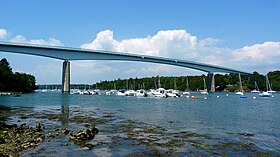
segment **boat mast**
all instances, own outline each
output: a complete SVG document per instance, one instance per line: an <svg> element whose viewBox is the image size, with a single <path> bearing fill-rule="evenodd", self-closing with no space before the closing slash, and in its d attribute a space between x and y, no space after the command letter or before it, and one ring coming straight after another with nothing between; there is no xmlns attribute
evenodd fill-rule
<svg viewBox="0 0 280 157"><path fill-rule="evenodd" d="M161 88L160 78L159 76L158 83L158 87Z"/></svg>
<svg viewBox="0 0 280 157"><path fill-rule="evenodd" d="M271 90L271 85L269 81L267 74L266 77L266 87L267 91L271 91L272 89Z"/></svg>
<svg viewBox="0 0 280 157"><path fill-rule="evenodd" d="M243 92L242 82L241 81L241 76L239 72L239 81L240 87L240 91Z"/></svg>
<svg viewBox="0 0 280 157"><path fill-rule="evenodd" d="M177 90L176 79L174 76L174 90Z"/></svg>
<svg viewBox="0 0 280 157"><path fill-rule="evenodd" d="M259 90L256 80L255 83L255 90L259 91Z"/></svg>

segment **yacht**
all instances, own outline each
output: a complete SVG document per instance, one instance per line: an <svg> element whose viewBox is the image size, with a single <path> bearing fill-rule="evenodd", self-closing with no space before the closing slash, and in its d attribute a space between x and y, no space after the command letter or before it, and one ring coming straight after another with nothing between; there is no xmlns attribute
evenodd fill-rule
<svg viewBox="0 0 280 157"><path fill-rule="evenodd" d="M152 92L152 95L155 97L167 97L166 92L164 88L158 88L158 89Z"/></svg>
<svg viewBox="0 0 280 157"><path fill-rule="evenodd" d="M125 91L126 90L122 89L120 90L115 94L118 96L125 96L126 94L125 95Z"/></svg>
<svg viewBox="0 0 280 157"><path fill-rule="evenodd" d="M164 92L166 92L166 96L169 97L177 97L175 98L180 97L179 92L177 90L169 89Z"/></svg>
<svg viewBox="0 0 280 157"><path fill-rule="evenodd" d="M241 76L239 72L239 84L240 86L239 91L238 91L234 94L239 95L244 95L243 90L241 79Z"/></svg>
<svg viewBox="0 0 280 157"><path fill-rule="evenodd" d="M187 87L185 91L184 90L183 95L190 95L189 85L188 78L187 78L186 82L187 81L186 85Z"/></svg>
<svg viewBox="0 0 280 157"><path fill-rule="evenodd" d="M203 78L204 83L204 87L203 91L199 92L204 95L208 95L208 92L207 91L205 78Z"/></svg>
<svg viewBox="0 0 280 157"><path fill-rule="evenodd" d="M273 96L271 92L268 91L272 91L271 86L269 82L268 76L266 74L266 87L267 91L264 91L258 95L261 97L272 97Z"/></svg>
<svg viewBox="0 0 280 157"><path fill-rule="evenodd" d="M255 83L255 89L250 92L252 93L260 93L256 80Z"/></svg>
<svg viewBox="0 0 280 157"><path fill-rule="evenodd" d="M125 90L125 95L128 96L136 96L137 92L133 90L127 90L126 92Z"/></svg>
<svg viewBox="0 0 280 157"><path fill-rule="evenodd" d="M136 91L137 92L136 95L138 97L147 97L148 95L144 89L141 89Z"/></svg>

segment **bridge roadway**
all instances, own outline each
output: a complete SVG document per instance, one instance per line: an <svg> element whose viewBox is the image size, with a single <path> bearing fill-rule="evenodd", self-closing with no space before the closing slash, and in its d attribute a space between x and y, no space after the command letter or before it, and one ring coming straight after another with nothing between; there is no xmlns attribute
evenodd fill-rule
<svg viewBox="0 0 280 157"><path fill-rule="evenodd" d="M215 87L214 74L212 73L239 73L245 75L250 75L251 73L246 72L238 70L215 65L207 64L191 61L161 57L142 55L133 54L108 51L98 50L94 50L75 48L62 47L52 46L46 46L26 44L14 43L4 42L0 42L0 51L7 52L24 54L40 56L63 60L62 86L63 86L62 91L66 93L70 91L70 60L110 60L131 61L146 62L164 64L177 66L184 67L206 72L208 73L208 77L207 90L210 91L215 91Z"/></svg>

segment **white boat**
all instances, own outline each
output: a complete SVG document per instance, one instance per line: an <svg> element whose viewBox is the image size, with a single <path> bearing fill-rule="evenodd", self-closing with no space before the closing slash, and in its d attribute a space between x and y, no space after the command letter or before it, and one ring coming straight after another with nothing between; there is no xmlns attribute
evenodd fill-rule
<svg viewBox="0 0 280 157"><path fill-rule="evenodd" d="M239 91L238 91L234 94L239 95L244 95L243 91L244 92L243 90L241 78L240 73L239 74L239 84L240 86Z"/></svg>
<svg viewBox="0 0 280 157"><path fill-rule="evenodd" d="M152 95L155 97L167 97L166 93L164 88L158 88L158 89L152 92Z"/></svg>
<svg viewBox="0 0 280 157"><path fill-rule="evenodd" d="M125 91L126 90L122 89L120 90L115 94L118 96L125 96L126 94L125 95Z"/></svg>
<svg viewBox="0 0 280 157"><path fill-rule="evenodd" d="M267 92L272 93L276 93L276 91L272 90L272 84L270 82L269 86L270 84L270 90Z"/></svg>
<svg viewBox="0 0 280 157"><path fill-rule="evenodd" d="M187 88L186 89L183 93L183 95L190 95L189 85L188 78L187 78L186 82L187 80L186 84Z"/></svg>
<svg viewBox="0 0 280 157"><path fill-rule="evenodd" d="M125 90L125 95L128 96L136 96L137 92L133 90L127 90L126 92Z"/></svg>
<svg viewBox="0 0 280 157"><path fill-rule="evenodd" d="M169 97L177 97L175 98L180 97L179 92L177 90L169 89L164 92L166 92L166 96Z"/></svg>
<svg viewBox="0 0 280 157"><path fill-rule="evenodd" d="M136 95L138 97L147 97L148 95L144 89L141 89L136 91L137 92Z"/></svg>
<svg viewBox="0 0 280 157"><path fill-rule="evenodd" d="M204 87L203 91L199 92L204 95L208 95L206 84L205 78L203 78L204 83Z"/></svg>
<svg viewBox="0 0 280 157"><path fill-rule="evenodd" d="M270 94L268 91L264 91L258 95L261 97L272 97L273 96L271 92Z"/></svg>
<svg viewBox="0 0 280 157"><path fill-rule="evenodd" d="M256 80L255 83L255 89L250 92L252 93L260 93Z"/></svg>
<svg viewBox="0 0 280 157"><path fill-rule="evenodd" d="M118 91L116 90L109 90L111 91L107 91L106 90L105 95L116 95L114 94Z"/></svg>
<svg viewBox="0 0 280 157"><path fill-rule="evenodd" d="M270 83L267 74L266 77L266 87L267 91L264 91L258 95L261 97L272 97L273 96L271 92L268 91L272 91Z"/></svg>

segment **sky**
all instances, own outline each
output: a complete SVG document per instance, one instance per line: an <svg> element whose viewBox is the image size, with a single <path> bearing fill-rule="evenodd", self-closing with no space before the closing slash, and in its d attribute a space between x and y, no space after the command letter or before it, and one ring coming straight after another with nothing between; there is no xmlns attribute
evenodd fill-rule
<svg viewBox="0 0 280 157"><path fill-rule="evenodd" d="M2 1L0 3L0 41L44 45L49 45L122 52L182 59L217 65L236 69L248 72L258 72L265 75L268 71L280 70L280 0L275 0L188 0L143 0L139 1L133 0L85 0L81 1L73 0L50 0L46 1L30 0L26 1L16 0ZM117 61L71 61L71 83L95 83L102 80L114 80L120 78L137 78L156 76L175 76L200 75L205 73L195 70L159 64ZM60 84L62 75L62 61L43 57L11 53L0 52L0 58L7 58L14 71L28 73L34 75L38 84Z"/></svg>

